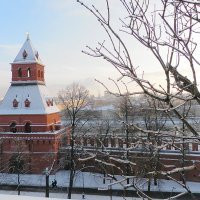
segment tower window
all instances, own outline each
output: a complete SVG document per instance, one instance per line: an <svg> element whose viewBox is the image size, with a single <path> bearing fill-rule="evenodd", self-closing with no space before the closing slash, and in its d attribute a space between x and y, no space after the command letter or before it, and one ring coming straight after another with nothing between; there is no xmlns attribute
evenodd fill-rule
<svg viewBox="0 0 200 200"><path fill-rule="evenodd" d="M50 100L49 98L46 102L47 104L47 106L53 106L53 99Z"/></svg>
<svg viewBox="0 0 200 200"><path fill-rule="evenodd" d="M19 103L15 98L13 101L13 107L17 108Z"/></svg>
<svg viewBox="0 0 200 200"><path fill-rule="evenodd" d="M38 72L38 77L40 77L40 69Z"/></svg>
<svg viewBox="0 0 200 200"><path fill-rule="evenodd" d="M25 49L23 52L23 58L26 59L27 55L28 55Z"/></svg>
<svg viewBox="0 0 200 200"><path fill-rule="evenodd" d="M30 133L31 131L31 125L28 121L25 125L24 129L25 133Z"/></svg>
<svg viewBox="0 0 200 200"><path fill-rule="evenodd" d="M30 77L31 77L31 71L29 67L27 70L27 76Z"/></svg>
<svg viewBox="0 0 200 200"><path fill-rule="evenodd" d="M20 67L18 70L18 77L22 77L22 69Z"/></svg>
<svg viewBox="0 0 200 200"><path fill-rule="evenodd" d="M12 122L10 126L10 132L16 133L17 132L16 123L14 122Z"/></svg>
<svg viewBox="0 0 200 200"><path fill-rule="evenodd" d="M24 101L25 107L30 107L30 103L31 103L28 98Z"/></svg>
<svg viewBox="0 0 200 200"><path fill-rule="evenodd" d="M48 99L46 102L48 107L50 104Z"/></svg>
<svg viewBox="0 0 200 200"><path fill-rule="evenodd" d="M53 106L53 98L50 102L51 106Z"/></svg>

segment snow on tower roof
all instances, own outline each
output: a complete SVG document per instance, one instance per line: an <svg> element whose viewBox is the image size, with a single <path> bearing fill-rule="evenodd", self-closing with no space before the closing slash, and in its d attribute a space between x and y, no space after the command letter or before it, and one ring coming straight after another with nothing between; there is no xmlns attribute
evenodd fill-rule
<svg viewBox="0 0 200 200"><path fill-rule="evenodd" d="M44 85L29 85L25 86L10 86L10 87L5 96L1 104L0 105L0 115L20 115L25 114L23 115L28 115L33 114L31 115L58 113L59 111L53 100L54 99L50 96L46 86ZM26 108L25 103L25 102L27 98L30 102L30 106ZM18 107L13 107L13 101L16 99L18 103Z"/></svg>
<svg viewBox="0 0 200 200"><path fill-rule="evenodd" d="M37 50L35 50L32 44L28 33L27 32L27 36L26 40L23 45L13 62L13 64L17 64L18 63L22 64L31 63L38 63L42 64L42 62L40 58Z"/></svg>

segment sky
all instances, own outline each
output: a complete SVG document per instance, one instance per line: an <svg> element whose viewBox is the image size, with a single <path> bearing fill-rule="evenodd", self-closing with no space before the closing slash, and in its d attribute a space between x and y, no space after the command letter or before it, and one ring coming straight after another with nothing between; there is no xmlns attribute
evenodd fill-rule
<svg viewBox="0 0 200 200"><path fill-rule="evenodd" d="M93 58L82 53L81 51L86 49L86 45L95 47L98 41L103 42L105 34L94 17L74 0L19 0L15 1L11 0L1 0L0 13L0 25L1 29L0 34L0 97L4 96L10 84L11 78L10 64L15 58L18 52L26 39L26 33L28 32L33 45L38 51L42 60L45 65L45 77L47 86L53 95L56 96L58 91L75 82L78 82L90 90L90 93L96 95L102 95L105 89L93 79L97 79L109 86L108 78L118 79L119 75L113 66L100 59ZM149 76L154 77L160 71L155 68L155 62L150 60L144 59L144 50L139 46L130 43L136 60L140 63L142 59L142 65L146 66L146 70ZM121 7L114 1L111 2L115 9L112 13L116 14L121 13ZM96 0L95 3L101 9L105 9L105 1L101 0ZM95 0L84 0L91 4Z"/></svg>
<svg viewBox="0 0 200 200"><path fill-rule="evenodd" d="M88 26L87 21L87 13L86 16L86 20L81 20L81 15L84 16L84 12L74 0L41 0L43 1L37 0L32 1L30 0L20 0L16 1L10 0L2 0L0 10L0 24L1 28L0 39L0 79L1 97L5 93L10 84L11 77L10 64L14 59L26 39L26 32L29 32L33 45L39 52L42 60L45 65L45 73L46 83L50 90L56 95L57 90L61 89L72 83L78 81L86 86L89 85L94 82L94 72L91 66L95 65L95 72L102 71L100 64L99 66L86 56L81 53L81 51L85 46L88 40L89 31L84 26Z"/></svg>

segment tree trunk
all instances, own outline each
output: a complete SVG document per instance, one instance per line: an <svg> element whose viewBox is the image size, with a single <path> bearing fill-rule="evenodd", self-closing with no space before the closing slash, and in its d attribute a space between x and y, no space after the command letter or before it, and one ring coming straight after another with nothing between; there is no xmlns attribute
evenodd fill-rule
<svg viewBox="0 0 200 200"><path fill-rule="evenodd" d="M46 186L45 197L49 198L49 175L47 171L46 173Z"/></svg>
<svg viewBox="0 0 200 200"><path fill-rule="evenodd" d="M18 195L20 195L20 174L18 172L18 188L17 186Z"/></svg>
<svg viewBox="0 0 200 200"><path fill-rule="evenodd" d="M71 199L72 190L73 186L74 172L74 171L70 169L70 178L68 192L68 199Z"/></svg>
<svg viewBox="0 0 200 200"><path fill-rule="evenodd" d="M148 180L148 192L150 192L151 179L149 177Z"/></svg>
<svg viewBox="0 0 200 200"><path fill-rule="evenodd" d="M71 144L70 159L70 178L69 182L68 195L68 199L71 199L72 190L73 186L74 172L74 126L72 125L71 135L71 139L70 144Z"/></svg>

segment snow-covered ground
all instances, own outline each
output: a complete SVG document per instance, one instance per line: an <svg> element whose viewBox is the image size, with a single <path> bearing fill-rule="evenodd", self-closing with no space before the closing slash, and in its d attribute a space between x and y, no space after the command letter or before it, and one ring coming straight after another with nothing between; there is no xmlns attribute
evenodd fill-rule
<svg viewBox="0 0 200 200"><path fill-rule="evenodd" d="M44 197L44 193L38 192L21 192L21 196L17 196L17 192L15 191L8 191L0 190L0 200L46 200L48 199ZM119 196L113 196L95 195L87 195L86 193L85 198L85 200L122 200L123 198ZM50 197L49 200L58 200L67 199L67 194L61 193L50 193ZM72 194L72 200L81 200L83 199L81 194ZM142 198L131 197L127 197L124 199L129 200L139 200Z"/></svg>
<svg viewBox="0 0 200 200"><path fill-rule="evenodd" d="M109 184L114 183L110 180L106 180L105 185L103 182L103 178L101 174L95 174L87 172L77 172L74 182L74 187L79 188L92 188L102 190L108 190L106 194L108 194L107 196L97 195L89 195L86 191L85 198L87 200L121 200L124 198L121 196L114 196L114 191L112 196L113 197L109 196L109 191L111 187L113 191L114 190L124 190L124 186L126 186L126 180L122 181L121 184L115 184L108 187ZM66 189L68 186L69 182L69 171L63 171L65 170L57 172L55 175L50 175L49 179L51 183L55 178L57 181L57 186L61 189L61 193L56 193L52 190L50 190L50 199L58 200L53 198L68 199L67 198ZM42 192L29 192L21 191L21 197L15 196L8 196L6 197L2 194L11 195L16 195L18 191L12 191L0 190L0 200L26 200L43 200L46 198L36 198L39 197L44 197L46 193ZM151 191L166 192L186 192L186 190L177 183L167 180L158 180L158 185L155 187L152 181L151 187ZM44 187L46 183L46 175L27 174L25 175L20 175L20 184L24 186L35 186L39 187L43 186ZM0 184L11 185L17 185L17 174L12 174L0 173ZM200 183L194 182L187 182L187 185L193 193L200 193ZM147 191L147 184L145 180L134 179L135 184L137 181L137 186L144 191ZM83 199L81 194L72 194L72 199L79 200ZM125 197L126 200L137 200L140 198L132 197ZM117 178L124 179L118 176ZM65 190L62 191L62 188L65 188ZM133 190L133 187L128 189ZM31 196L29 197L22 197L24 196ZM130 180L130 182L134 180ZM33 196L34 198L30 197Z"/></svg>
<svg viewBox="0 0 200 200"><path fill-rule="evenodd" d="M95 174L87 172L78 172L75 177L74 183L74 187L77 188L92 188L102 190L108 190L111 188L107 186L112 182L110 180L106 180L106 181L105 185L103 182L103 178L101 174ZM151 191L174 192L182 192L187 191L177 183L169 180L158 180L158 184L156 187L152 182L151 187ZM24 186L45 186L46 182L45 178L45 174L43 175L30 174L26 174L24 175L20 175L20 184ZM57 186L61 188L66 187L64 188L68 187L69 183L69 171L67 171L63 170L58 172L54 175L50 175L49 179L50 183L55 179L57 180ZM15 174L11 174L1 173L0 176L0 184L13 185L17 185L17 175ZM196 182L187 182L187 185L193 193L200 193L200 183ZM147 185L145 180L134 179L135 184L137 181L137 186L144 191L147 190ZM126 186L126 181L124 180L119 184L115 184L111 186L114 191L114 189L119 190L124 190L124 186ZM123 178L119 176L118 179L123 179ZM129 189L133 190L133 187Z"/></svg>

